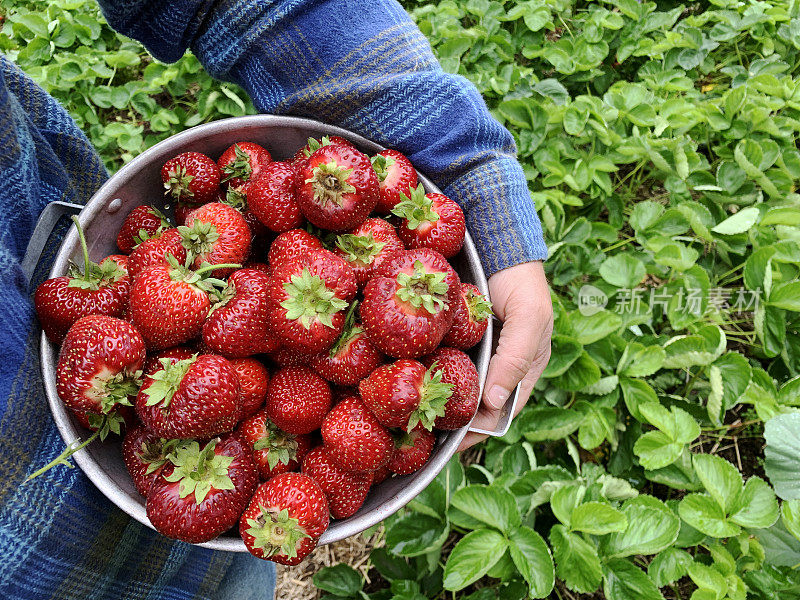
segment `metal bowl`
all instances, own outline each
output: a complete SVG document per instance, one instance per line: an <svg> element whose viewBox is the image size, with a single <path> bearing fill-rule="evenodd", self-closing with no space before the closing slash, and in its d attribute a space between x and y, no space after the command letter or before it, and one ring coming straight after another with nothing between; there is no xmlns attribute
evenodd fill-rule
<svg viewBox="0 0 800 600"><path fill-rule="evenodd" d="M380 145L343 129L307 119L266 115L257 115L217 121L192 128L160 142L134 159L111 178L89 201L79 216L88 244L90 258L95 261L116 252L116 235L125 217L136 206L142 204L155 205L169 214L172 209L164 195L160 174L161 167L170 158L184 151L198 151L215 158L236 141L253 141L266 147L276 160L287 160L312 137L336 135L348 140L365 153L373 154L383 149ZM430 460L423 469L413 474L391 478L373 488L361 509L349 519L334 520L318 542L324 544L347 538L378 523L401 508L425 488L437 475L455 452L469 427L465 427L456 431L440 432ZM144 498L136 491L123 463L119 443L97 442L76 453L74 459L96 486L118 507L143 524L152 527L146 515ZM55 379L58 350L42 333L41 364L48 402L60 433L67 444L87 435L85 431L66 409L57 394ZM463 281L475 284L483 293L488 295L487 281L472 239L467 234L463 250L451 262ZM49 277L65 275L70 260L80 262L81 251L76 229L72 226L57 255ZM492 335L489 329L480 344L472 350L471 357L477 366L482 391L489 363ZM213 540L199 545L218 550L243 552L247 549L236 531L230 531ZM440 191L421 173L419 179L429 193Z"/></svg>

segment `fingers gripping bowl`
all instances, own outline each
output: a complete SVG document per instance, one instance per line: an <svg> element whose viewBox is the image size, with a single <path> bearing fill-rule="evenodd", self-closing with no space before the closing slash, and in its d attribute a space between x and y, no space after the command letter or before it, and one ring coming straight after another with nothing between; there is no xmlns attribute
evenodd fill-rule
<svg viewBox="0 0 800 600"><path fill-rule="evenodd" d="M163 141L140 155L124 167L93 196L79 216L86 238L91 260L98 260L116 251L116 235L128 213L139 204L152 204L170 215L174 207L164 194L160 173L162 165L173 156L186 151L195 151L216 157L238 140L249 140L264 146L276 160L288 160L309 138L335 135L348 140L364 153L371 154L381 151L383 147L348 131L307 119L266 115L257 115L215 122L195 127ZM352 517L333 521L318 542L324 544L343 539L374 525L398 510L422 491L441 470L456 450L468 429L464 427L454 431L439 431L431 458L422 469L412 474L391 478L373 487L360 510ZM145 525L152 526L146 515L145 500L136 490L122 460L119 443L93 443L73 456L74 460L99 489L123 511ZM56 391L56 367L59 349L42 334L41 352L43 376L49 404L57 426L67 444L86 437L86 432L61 402ZM467 232L463 249L450 261L463 282L473 284L484 294L488 294L487 282L474 245ZM65 275L70 260L80 262L81 251L77 231L72 228L57 254L50 277ZM490 328L481 342L468 353L477 367L482 391L490 358L492 333ZM246 552L245 544L234 530L200 545L219 550ZM419 178L427 193L440 191L420 173Z"/></svg>

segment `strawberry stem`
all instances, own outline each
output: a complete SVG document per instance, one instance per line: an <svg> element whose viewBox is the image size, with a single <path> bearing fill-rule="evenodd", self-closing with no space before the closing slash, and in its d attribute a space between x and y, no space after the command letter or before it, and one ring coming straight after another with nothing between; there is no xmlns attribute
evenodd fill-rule
<svg viewBox="0 0 800 600"><path fill-rule="evenodd" d="M87 244L81 225L77 216L73 215L71 219L75 225L77 230L81 246L84 262L84 266L81 274L84 279L88 275L90 262Z"/></svg>
<svg viewBox="0 0 800 600"><path fill-rule="evenodd" d="M67 446L67 448L58 456L47 464L30 475L25 479L25 483L35 478L49 470L60 463L69 468L73 468L73 465L67 459L74 454L88 445L98 437L103 430L109 415L103 415L103 420L101 426L88 438L84 442L78 443L80 440L75 440Z"/></svg>
<svg viewBox="0 0 800 600"><path fill-rule="evenodd" d="M206 272L212 271L214 270L228 268L237 269L242 267L242 265L233 263L213 264L206 263L196 270L195 271L196 274L201 275Z"/></svg>

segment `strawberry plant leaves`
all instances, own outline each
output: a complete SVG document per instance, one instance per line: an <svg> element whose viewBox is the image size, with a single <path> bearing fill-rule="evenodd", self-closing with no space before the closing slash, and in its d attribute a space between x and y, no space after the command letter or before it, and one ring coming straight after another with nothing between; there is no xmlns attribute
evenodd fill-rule
<svg viewBox="0 0 800 600"><path fill-rule="evenodd" d="M742 530L739 526L728 521L724 510L710 495L694 493L686 496L681 500L679 507L680 517L688 524L699 531L712 537L722 538L737 535Z"/></svg>
<svg viewBox="0 0 800 600"><path fill-rule="evenodd" d="M748 479L738 497L729 518L733 522L747 528L755 529L769 527L779 519L779 509L775 494L766 482L756 475Z"/></svg>
<svg viewBox="0 0 800 600"><path fill-rule="evenodd" d="M767 421L764 426L765 450L765 472L779 498L786 500L800 499L800 477L797 466L800 462L800 438L797 434L800 429L800 412L792 412L775 416Z"/></svg>
<svg viewBox="0 0 800 600"><path fill-rule="evenodd" d="M663 596L650 577L643 571L627 560L617 558L607 561L603 566L604 580L603 591L607 600L663 600Z"/></svg>
<svg viewBox="0 0 800 600"><path fill-rule="evenodd" d="M553 380L555 384L561 389L569 391L580 391L598 382L601 378L601 371L597 364L586 351L582 351L578 357L573 363L564 373Z"/></svg>
<svg viewBox="0 0 800 600"><path fill-rule="evenodd" d="M546 378L555 377L564 374L582 353L582 345L572 337L557 334L553 336L551 344L551 357L549 362L541 376Z"/></svg>
<svg viewBox="0 0 800 600"><path fill-rule="evenodd" d="M786 530L800 542L800 500L787 500L782 503L780 511L781 517L781 521Z"/></svg>
<svg viewBox="0 0 800 600"><path fill-rule="evenodd" d="M794 281L776 285L769 295L769 304L774 307L800 313L800 281Z"/></svg>
<svg viewBox="0 0 800 600"><path fill-rule="evenodd" d="M580 593L591 593L598 588L602 580L603 572L596 549L588 544L580 535L570 532L565 526L557 524L550 529L549 540L552 547L556 568L556 573L564 582L570 590Z"/></svg>
<svg viewBox="0 0 800 600"><path fill-rule="evenodd" d="M646 346L637 342L629 342L617 366L617 372L620 376L635 377L643 377L651 375L659 370L663 364L666 356L664 349L659 346Z"/></svg>
<svg viewBox="0 0 800 600"><path fill-rule="evenodd" d="M791 567L795 568L800 562L800 548L795 537L787 530L782 521L778 520L775 524L768 528L753 530L753 535L763 547L767 563L771 565Z"/></svg>
<svg viewBox="0 0 800 600"><path fill-rule="evenodd" d="M578 412L556 407L534 407L519 417L523 419L521 426L524 432L523 436L529 441L534 442L560 439L577 430L585 417Z"/></svg>
<svg viewBox="0 0 800 600"><path fill-rule="evenodd" d="M457 490L451 499L451 506L479 521L508 534L520 525L521 519L515 500L511 493L500 487L473 485Z"/></svg>
<svg viewBox="0 0 800 600"><path fill-rule="evenodd" d="M627 518L620 510L601 502L591 501L579 505L573 509L570 521L572 530L595 535L602 535L614 532L624 532L628 526Z"/></svg>
<svg viewBox="0 0 800 600"><path fill-rule="evenodd" d="M453 548L445 564L443 584L445 589L453 591L458 591L476 581L486 574L503 555L508 547L508 542L499 532L488 529L480 529L469 533L459 540Z"/></svg>
<svg viewBox="0 0 800 600"><path fill-rule="evenodd" d="M402 556L418 556L440 547L445 541L449 533L449 526L441 519L422 514L409 513L391 522L386 531L386 544L391 551Z"/></svg>
<svg viewBox="0 0 800 600"><path fill-rule="evenodd" d="M723 411L729 410L735 406L749 384L752 377L752 367L744 356L736 352L727 352L714 361L713 366L719 369L722 385L722 407Z"/></svg>
<svg viewBox="0 0 800 600"><path fill-rule="evenodd" d="M655 554L673 544L677 538L680 526L680 521L664 503L654 497L646 495L641 495L624 502L620 509L627 519L629 525L624 532L610 534L601 541L601 555L609 557L622 557L640 554Z"/></svg>
<svg viewBox="0 0 800 600"><path fill-rule="evenodd" d="M754 207L748 207L740 210L715 226L711 230L712 232L727 235L731 235L745 232L754 226L760 214L758 209Z"/></svg>
<svg viewBox="0 0 800 600"><path fill-rule="evenodd" d="M570 528L571 526L571 517L575 509L582 501L586 492L586 487L577 483L572 483L560 487L555 490L550 499L551 509L555 517Z"/></svg>
<svg viewBox="0 0 800 600"><path fill-rule="evenodd" d="M723 575L711 567L698 563L693 563L688 566L687 572L690 578L698 587L701 592L710 591L712 595L709 597L717 600L723 598L728 590L728 585Z"/></svg>
<svg viewBox="0 0 800 600"><path fill-rule="evenodd" d="M687 551L672 547L664 550L656 555L648 567L647 572L658 588L671 584L687 574L689 565L693 564L693 558Z"/></svg>
<svg viewBox="0 0 800 600"><path fill-rule="evenodd" d="M575 339L581 344L586 345L597 341L611 334L622 326L622 319L619 314L607 310L603 310L588 316L581 315L580 313L571 315L571 324L576 334Z"/></svg>
<svg viewBox="0 0 800 600"><path fill-rule="evenodd" d="M693 456L693 466L705 489L725 513L732 509L743 486L742 477L738 471L730 462L716 455L699 454Z"/></svg>
<svg viewBox="0 0 800 600"><path fill-rule="evenodd" d="M531 598L546 598L554 587L554 566L550 551L542 537L538 533L526 526L522 526L511 533L509 541L509 549L512 560L528 584Z"/></svg>
<svg viewBox="0 0 800 600"><path fill-rule="evenodd" d="M313 582L316 587L320 589L340 597L350 598L355 597L358 592L362 589L363 581L361 574L350 566L341 563L333 566L327 566L320 569L313 577Z"/></svg>
<svg viewBox="0 0 800 600"><path fill-rule="evenodd" d="M622 288L636 288L646 274L646 269L643 263L638 259L628 254L617 254L608 258L600 265L599 274L605 281L614 286Z"/></svg>
<svg viewBox="0 0 800 600"><path fill-rule="evenodd" d="M658 398L652 387L645 381L623 377L620 381L620 385L625 403L629 411L634 418L641 422L646 420L639 408L646 403L658 403Z"/></svg>

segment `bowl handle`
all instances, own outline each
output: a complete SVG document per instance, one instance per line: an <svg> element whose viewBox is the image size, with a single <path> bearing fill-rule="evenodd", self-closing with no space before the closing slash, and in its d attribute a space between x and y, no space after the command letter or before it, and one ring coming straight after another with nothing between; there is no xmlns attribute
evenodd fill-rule
<svg viewBox="0 0 800 600"><path fill-rule="evenodd" d="M82 205L59 201L54 201L46 205L39 217L28 244L21 266L22 270L27 282L30 283L32 277L48 239L62 216L77 214L84 208Z"/></svg>
<svg viewBox="0 0 800 600"><path fill-rule="evenodd" d="M467 431L496 437L500 437L506 434L511 424L519 398L521 385L519 383L507 400L501 411L501 416L494 430L486 430L475 427L470 427Z"/></svg>

